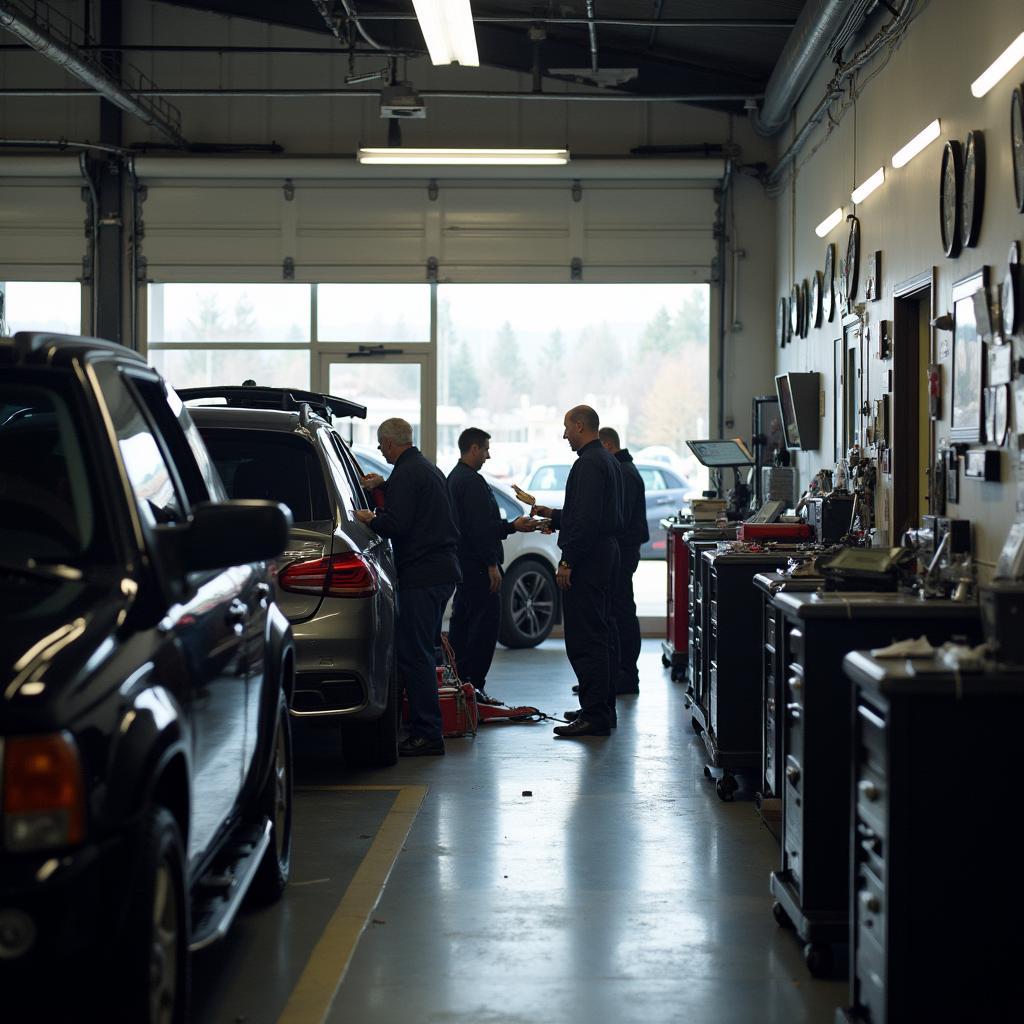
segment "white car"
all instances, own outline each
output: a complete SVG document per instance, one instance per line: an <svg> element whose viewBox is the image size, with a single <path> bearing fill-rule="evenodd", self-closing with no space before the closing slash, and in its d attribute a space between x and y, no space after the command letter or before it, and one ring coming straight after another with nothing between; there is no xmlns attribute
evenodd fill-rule
<svg viewBox="0 0 1024 1024"><path fill-rule="evenodd" d="M555 535L515 532L503 541L504 556L499 641L508 648L534 647L544 641L561 618L560 596L555 583L555 574L560 556ZM520 503L509 487L483 473L484 477L491 489L503 519L510 522L521 515L529 513L529 507ZM387 479L393 469L376 452L361 446L354 446L352 450L365 471L378 473Z"/></svg>

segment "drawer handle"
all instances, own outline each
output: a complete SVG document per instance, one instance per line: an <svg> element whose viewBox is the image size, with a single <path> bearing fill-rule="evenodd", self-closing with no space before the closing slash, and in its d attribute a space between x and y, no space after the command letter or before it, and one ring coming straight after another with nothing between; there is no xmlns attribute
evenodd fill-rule
<svg viewBox="0 0 1024 1024"><path fill-rule="evenodd" d="M788 717L794 721L799 721L801 718L801 705L797 703L790 703L786 705Z"/></svg>
<svg viewBox="0 0 1024 1024"><path fill-rule="evenodd" d="M884 730L886 726L885 720L862 704L857 707L858 715L880 730Z"/></svg>
<svg viewBox="0 0 1024 1024"><path fill-rule="evenodd" d="M872 802L878 800L881 794L880 790L876 784L866 780L859 782L858 787L859 792L867 801Z"/></svg>
<svg viewBox="0 0 1024 1024"><path fill-rule="evenodd" d="M788 682L789 687L794 691L798 692L802 690L803 686L803 680L797 675L793 675L789 677Z"/></svg>

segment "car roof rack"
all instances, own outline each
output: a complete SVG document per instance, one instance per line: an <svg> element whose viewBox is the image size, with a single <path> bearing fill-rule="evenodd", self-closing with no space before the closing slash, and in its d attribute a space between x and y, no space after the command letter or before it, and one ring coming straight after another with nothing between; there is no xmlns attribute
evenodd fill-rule
<svg viewBox="0 0 1024 1024"><path fill-rule="evenodd" d="M223 398L228 407L256 409L275 409L300 412L305 405L329 421L332 416L366 419L368 409L363 405L339 397L295 389L244 384L239 386L232 385L174 389L183 401L210 398Z"/></svg>

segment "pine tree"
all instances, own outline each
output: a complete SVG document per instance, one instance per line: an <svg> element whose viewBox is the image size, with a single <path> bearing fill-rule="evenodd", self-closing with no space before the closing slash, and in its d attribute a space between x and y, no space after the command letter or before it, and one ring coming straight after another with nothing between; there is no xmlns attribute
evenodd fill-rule
<svg viewBox="0 0 1024 1024"><path fill-rule="evenodd" d="M480 385L469 349L468 345L464 339L458 346L449 368L449 397L451 402L462 407L467 413L476 407L480 396Z"/></svg>

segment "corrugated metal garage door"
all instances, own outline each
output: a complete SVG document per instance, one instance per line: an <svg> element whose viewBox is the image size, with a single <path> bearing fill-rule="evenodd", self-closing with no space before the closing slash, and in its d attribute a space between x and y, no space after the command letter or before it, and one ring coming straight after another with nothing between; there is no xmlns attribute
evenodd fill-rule
<svg viewBox="0 0 1024 1024"><path fill-rule="evenodd" d="M430 259L436 259L440 281L570 281L575 260L583 281L706 281L714 254L714 167L704 164L702 181L580 179L509 181L482 180L398 181L332 180L165 177L170 160L138 160L138 172L149 193L143 207L145 234L142 247L149 278L156 281L274 281L291 272L298 281L424 281Z"/></svg>

